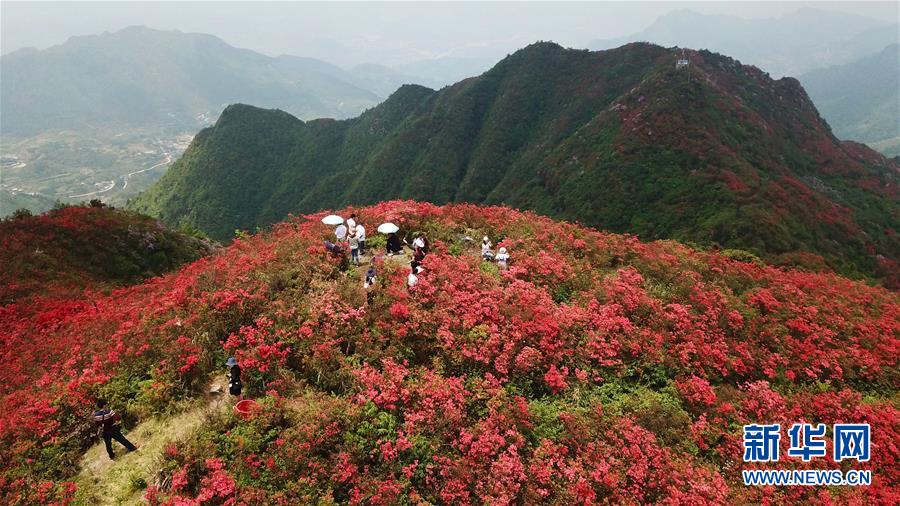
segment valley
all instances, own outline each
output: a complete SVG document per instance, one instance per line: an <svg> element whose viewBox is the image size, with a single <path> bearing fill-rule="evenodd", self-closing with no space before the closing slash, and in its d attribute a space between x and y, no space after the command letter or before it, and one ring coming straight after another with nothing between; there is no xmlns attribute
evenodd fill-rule
<svg viewBox="0 0 900 506"><path fill-rule="evenodd" d="M36 136L23 139L4 137L0 149L4 162L0 179L0 191L11 198L32 197L37 204L21 206L35 212L41 212L51 208L54 202L73 203L99 198L110 204L123 205L131 198L147 188L160 177L171 162L182 154L193 137L192 131L173 129L131 129L123 131L86 129L74 131L46 132ZM16 209L4 202L2 214L8 214Z"/></svg>

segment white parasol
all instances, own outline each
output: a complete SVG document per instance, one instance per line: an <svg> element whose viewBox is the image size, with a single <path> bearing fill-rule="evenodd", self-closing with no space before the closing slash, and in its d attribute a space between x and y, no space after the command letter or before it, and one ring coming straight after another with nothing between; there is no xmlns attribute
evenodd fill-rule
<svg viewBox="0 0 900 506"><path fill-rule="evenodd" d="M392 223L389 222L378 225L377 232L386 234L395 233L399 231L399 227Z"/></svg>
<svg viewBox="0 0 900 506"><path fill-rule="evenodd" d="M321 220L323 224L328 225L339 225L343 223L344 219L337 215L330 215L325 217Z"/></svg>

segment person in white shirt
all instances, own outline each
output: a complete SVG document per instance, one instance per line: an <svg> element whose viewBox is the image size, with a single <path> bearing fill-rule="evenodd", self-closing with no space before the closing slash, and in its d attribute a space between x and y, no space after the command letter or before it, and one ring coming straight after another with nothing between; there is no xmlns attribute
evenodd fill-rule
<svg viewBox="0 0 900 506"><path fill-rule="evenodd" d="M359 254L362 255L365 253L365 248L366 234L365 227L361 223L356 225L356 229L355 236L357 238L359 246Z"/></svg>
<svg viewBox="0 0 900 506"><path fill-rule="evenodd" d="M352 213L346 222L348 229L348 234L351 238L356 235L356 229L357 225L356 220L356 213Z"/></svg>
<svg viewBox="0 0 900 506"><path fill-rule="evenodd" d="M483 259L491 260L494 256L491 250L492 244L488 237L484 235L481 245L481 251Z"/></svg>
<svg viewBox="0 0 900 506"><path fill-rule="evenodd" d="M499 267L503 270L508 270L508 261L510 257L505 247L501 247L496 255L496 259Z"/></svg>

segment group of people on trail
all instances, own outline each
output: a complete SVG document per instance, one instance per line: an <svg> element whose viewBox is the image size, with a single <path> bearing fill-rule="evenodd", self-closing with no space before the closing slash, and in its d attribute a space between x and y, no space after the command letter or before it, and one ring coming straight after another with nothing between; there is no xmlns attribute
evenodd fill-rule
<svg viewBox="0 0 900 506"><path fill-rule="evenodd" d="M488 261L495 260L501 270L507 270L510 257L509 253L505 247L500 247L496 255L495 255L491 249L493 245L488 236L484 236L481 245L482 258Z"/></svg>
<svg viewBox="0 0 900 506"><path fill-rule="evenodd" d="M138 449L122 433L119 425L120 417L116 412L108 408L106 400L97 400L97 409L93 414L93 420L97 427L98 435L102 437L110 459L115 459L115 454L112 447L113 439L123 445L130 452ZM358 266L360 255L364 254L366 245L366 231L364 226L356 221L357 215L352 213L349 219L334 231L339 242L347 241L351 254L351 261ZM422 234L414 239L412 245L413 253L407 280L407 287L411 289L418 284L418 276L424 269L422 263L429 252L430 244L426 236ZM242 401L242 388L241 369L235 357L229 357L225 364L228 369L228 390L238 401ZM484 236L481 243L481 258L487 261L495 260L502 271L507 269L510 256L505 247L500 247L496 255L492 251L493 245L488 236ZM389 256L402 253L406 243L395 232L388 234L385 253ZM377 277L375 264L369 266L365 274L364 287L367 291L367 299L371 300L372 293L369 289L375 285ZM335 254L344 254L343 245L325 241L325 248ZM471 241L471 237L466 236L464 240Z"/></svg>
<svg viewBox="0 0 900 506"><path fill-rule="evenodd" d="M364 225L356 221L357 216L354 212L344 224L339 225L335 230L335 236L339 243L346 242L351 254L351 262L358 265L360 256L365 253L366 239L366 230ZM343 253L343 249L340 244L335 244L325 240L325 246L330 252L338 254Z"/></svg>

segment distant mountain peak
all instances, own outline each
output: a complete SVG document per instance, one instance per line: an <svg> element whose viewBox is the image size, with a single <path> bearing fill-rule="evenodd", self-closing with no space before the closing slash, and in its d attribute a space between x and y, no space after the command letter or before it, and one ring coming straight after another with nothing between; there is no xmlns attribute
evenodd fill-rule
<svg viewBox="0 0 900 506"><path fill-rule="evenodd" d="M675 67L682 50L640 42L601 52L564 49L557 44L541 42L515 52L488 71L438 91L408 85L359 117L342 121L289 122L283 113L252 109L251 118L208 129L156 185L134 203L138 208L177 224L184 220L218 238L227 238L236 228L251 229L278 221L287 214L400 198L509 205L647 238L670 238L750 250L771 259L801 251L817 253L832 265L854 275L887 273L900 257L899 239L887 232L900 217L900 207L892 197L898 186L897 168L865 148L841 145L832 135L796 79L775 80L757 68L709 51L684 49L689 67Z"/></svg>

